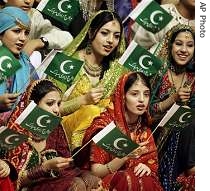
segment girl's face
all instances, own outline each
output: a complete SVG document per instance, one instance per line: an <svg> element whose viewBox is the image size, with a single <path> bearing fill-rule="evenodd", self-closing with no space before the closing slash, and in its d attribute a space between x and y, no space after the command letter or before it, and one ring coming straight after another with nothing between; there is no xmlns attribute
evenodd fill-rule
<svg viewBox="0 0 210 191"><path fill-rule="evenodd" d="M60 115L59 107L61 102L61 97L59 92L55 90L56 91L52 91L48 93L39 101L38 106L43 109L57 116L61 116Z"/></svg>
<svg viewBox="0 0 210 191"><path fill-rule="evenodd" d="M190 32L186 31L187 32L180 32L175 39L175 40L172 45L172 56L174 59L177 65L184 65L188 64L188 63L192 58L194 54L195 47L194 44L194 40L192 34Z"/></svg>
<svg viewBox="0 0 210 191"><path fill-rule="evenodd" d="M11 28L5 31L0 37L1 40L4 45L15 55L19 55L25 44L28 39L28 36L30 31L26 29L24 29L17 25L17 26Z"/></svg>
<svg viewBox="0 0 210 191"><path fill-rule="evenodd" d="M101 56L107 56L117 47L119 43L121 30L119 22L116 20L112 20L114 21L111 21L102 26L97 33L93 41L92 42L92 48L94 53Z"/></svg>
<svg viewBox="0 0 210 191"><path fill-rule="evenodd" d="M20 8L25 11L29 11L32 7L34 3L34 0L7 0L7 1L6 5L9 6L15 6Z"/></svg>
<svg viewBox="0 0 210 191"><path fill-rule="evenodd" d="M149 88L144 85L141 80L138 80L130 87L125 95L126 113L128 117L132 118L136 118L140 115L144 114L147 110L149 102L150 96L150 92Z"/></svg>

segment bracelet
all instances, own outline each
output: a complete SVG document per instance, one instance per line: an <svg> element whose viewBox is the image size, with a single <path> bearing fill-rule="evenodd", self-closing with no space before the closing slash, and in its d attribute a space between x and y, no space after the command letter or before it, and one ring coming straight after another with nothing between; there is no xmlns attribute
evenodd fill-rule
<svg viewBox="0 0 210 191"><path fill-rule="evenodd" d="M107 169L110 174L114 173L114 171L109 165L109 163L107 163L106 166Z"/></svg>

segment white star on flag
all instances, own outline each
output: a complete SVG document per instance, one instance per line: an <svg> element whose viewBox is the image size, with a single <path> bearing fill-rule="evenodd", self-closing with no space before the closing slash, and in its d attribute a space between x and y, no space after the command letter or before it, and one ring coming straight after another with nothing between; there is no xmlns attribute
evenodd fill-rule
<svg viewBox="0 0 210 191"><path fill-rule="evenodd" d="M66 7L69 9L73 8L72 7L70 4Z"/></svg>
<svg viewBox="0 0 210 191"><path fill-rule="evenodd" d="M72 65L70 65L70 69L74 69L74 66Z"/></svg>
<svg viewBox="0 0 210 191"><path fill-rule="evenodd" d="M12 68L12 64L10 63L8 63L7 66L8 69Z"/></svg>

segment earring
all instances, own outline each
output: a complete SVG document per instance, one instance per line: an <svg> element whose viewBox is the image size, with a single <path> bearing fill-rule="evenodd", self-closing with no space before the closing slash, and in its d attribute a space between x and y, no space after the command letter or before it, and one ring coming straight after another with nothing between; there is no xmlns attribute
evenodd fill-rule
<svg viewBox="0 0 210 191"><path fill-rule="evenodd" d="M88 55L92 53L92 51L91 42L89 40L87 44L85 51L86 49L86 54L88 54Z"/></svg>

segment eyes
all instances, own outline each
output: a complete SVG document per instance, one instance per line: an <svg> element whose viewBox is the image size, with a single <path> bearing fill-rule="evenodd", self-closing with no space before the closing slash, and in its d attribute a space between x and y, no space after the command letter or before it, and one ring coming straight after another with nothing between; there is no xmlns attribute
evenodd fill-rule
<svg viewBox="0 0 210 191"><path fill-rule="evenodd" d="M110 35L112 35L112 32L108 30L103 30L99 32L103 35L102 36L106 37ZM113 35L116 40L119 40L120 38L120 33L117 32L113 34Z"/></svg>
<svg viewBox="0 0 210 191"><path fill-rule="evenodd" d="M50 100L46 102L46 105L50 107L54 105L58 105L56 106L60 107L61 101L57 102L54 100Z"/></svg>
<svg viewBox="0 0 210 191"><path fill-rule="evenodd" d="M14 33L19 34L24 33L25 36L28 36L30 32L30 30L24 30L20 28L16 28L11 31Z"/></svg>
<svg viewBox="0 0 210 191"><path fill-rule="evenodd" d="M177 40L173 43L177 46L181 46L185 45L190 48L194 47L194 42L190 41L185 43L185 42L178 40Z"/></svg>
<svg viewBox="0 0 210 191"><path fill-rule="evenodd" d="M135 97L138 97L142 95L145 97L150 97L150 92L151 91L147 90L143 92L135 91L133 91L129 92L129 94Z"/></svg>

